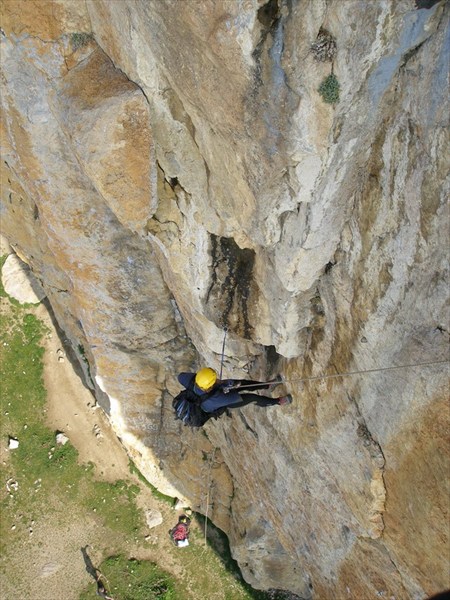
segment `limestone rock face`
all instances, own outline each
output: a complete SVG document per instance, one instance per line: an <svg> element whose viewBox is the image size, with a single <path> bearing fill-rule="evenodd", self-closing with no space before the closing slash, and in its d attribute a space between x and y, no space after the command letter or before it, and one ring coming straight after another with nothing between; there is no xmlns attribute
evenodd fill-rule
<svg viewBox="0 0 450 600"><path fill-rule="evenodd" d="M448 6L445 2L330 0L263 0L182 2L175 0L99 0L26 3L9 0L2 5L2 233L42 282L57 318L78 354L86 376L133 460L154 485L205 513L226 532L245 578L255 587L288 589L303 598L423 598L450 586L447 570L449 493L448 322ZM286 384L273 392L293 394L292 406L264 408L248 406L192 432L174 422L170 400L179 390L175 375L208 364L220 370L224 327L227 331L223 371L225 376L264 378L282 372ZM339 82L339 102L328 105L316 90L332 71ZM337 45L331 60L317 60L313 45L327 36Z"/></svg>

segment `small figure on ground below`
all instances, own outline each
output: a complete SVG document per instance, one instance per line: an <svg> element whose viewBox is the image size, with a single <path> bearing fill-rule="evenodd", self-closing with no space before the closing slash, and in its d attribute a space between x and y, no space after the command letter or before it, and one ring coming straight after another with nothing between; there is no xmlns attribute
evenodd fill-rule
<svg viewBox="0 0 450 600"><path fill-rule="evenodd" d="M94 566L90 557L87 551L88 545L82 547L81 550L85 564L86 570L95 580L97 587L96 595L100 596L106 600L114 600L112 596L109 595L102 581L102 575L98 568Z"/></svg>
<svg viewBox="0 0 450 600"><path fill-rule="evenodd" d="M185 515L181 515L178 520L178 524L169 531L169 535L174 544L178 547L185 547L189 545L189 540L188 542L189 534L190 518Z"/></svg>
<svg viewBox="0 0 450 600"><path fill-rule="evenodd" d="M97 590L96 595L97 595L106 600L114 600L112 596L109 595L102 581L101 580L101 575L102 574L98 573L96 578L97 586Z"/></svg>

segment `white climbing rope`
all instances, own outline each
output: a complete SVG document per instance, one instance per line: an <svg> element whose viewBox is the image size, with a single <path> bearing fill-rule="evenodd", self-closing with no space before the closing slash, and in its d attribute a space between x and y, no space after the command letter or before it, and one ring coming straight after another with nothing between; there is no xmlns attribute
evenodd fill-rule
<svg viewBox="0 0 450 600"><path fill-rule="evenodd" d="M321 380L329 379L333 378L346 377L364 374L381 372L386 371L419 367L443 364L450 364L450 360L446 360L425 362L412 364L395 366L374 368L342 373L331 374L299 378L288 379L280 381L259 382L254 384L246 384L246 388L258 386L262 383L269 385L278 385L282 383L303 382ZM239 389L239 386L235 387L229 389Z"/></svg>
<svg viewBox="0 0 450 600"><path fill-rule="evenodd" d="M227 328L224 328L224 335L222 347L221 359L220 368L220 372L219 379L222 379L223 366L224 358L225 347L227 332Z"/></svg>

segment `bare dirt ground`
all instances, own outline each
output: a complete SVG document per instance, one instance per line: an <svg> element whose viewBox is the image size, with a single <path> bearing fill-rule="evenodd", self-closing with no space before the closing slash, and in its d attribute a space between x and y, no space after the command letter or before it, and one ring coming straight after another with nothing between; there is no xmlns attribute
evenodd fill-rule
<svg viewBox="0 0 450 600"><path fill-rule="evenodd" d="M161 502L154 497L149 489L130 473L127 454L112 430L108 420L101 408L95 406L95 401L90 391L84 386L67 356L65 347L45 307L41 305L29 310L43 321L50 331L45 340L44 376L47 393L46 421L51 429L64 432L78 451L80 463L94 463L94 472L96 479L112 482L121 479L139 485L138 507L159 510L164 518L162 524L145 532L142 539L125 543L100 525L95 515L82 513L70 515L64 513L63 507L58 507L54 514L50 512L32 524L33 531L22 546L16 549L14 559L14 571L20 572L19 583L17 577L1 582L0 600L78 600L80 592L93 580L86 570L81 548L89 545L88 552L94 565L98 566L103 559L116 553L123 553L135 558L152 560L177 577L183 576L184 568L177 560L177 549L172 545L167 532L177 521L177 513L166 503ZM151 547L143 541L149 535ZM28 528L29 524L17 525ZM3 451L2 458L8 458Z"/></svg>
<svg viewBox="0 0 450 600"><path fill-rule="evenodd" d="M120 442L110 427L108 419L100 407L96 406L95 399L90 391L83 385L81 380L67 356L65 347L53 326L45 308L42 304L36 314L51 330L50 335L46 337L46 343L44 359L44 380L47 393L47 424L51 429L63 431L78 450L80 463L93 462L99 475L104 479L111 482L121 478L128 472L128 458Z"/></svg>

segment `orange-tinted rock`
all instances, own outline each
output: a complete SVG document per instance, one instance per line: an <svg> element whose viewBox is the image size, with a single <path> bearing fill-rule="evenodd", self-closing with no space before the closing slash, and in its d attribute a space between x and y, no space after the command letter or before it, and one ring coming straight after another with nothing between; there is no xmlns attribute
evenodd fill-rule
<svg viewBox="0 0 450 600"><path fill-rule="evenodd" d="M448 8L442 1L419 11L414 2L282 2L199 2L144 0L129 1L91 0L45 4L33 20L34 2L27 2L21 20L16 3L4 3L2 51L3 167L2 231L42 281L59 322L78 354L86 376L129 452L145 475L164 492L188 498L192 507L206 513L226 531L245 578L256 587L289 589L304 598L421 598L450 586L445 559L448 555L448 399L448 300L447 69ZM175 374L208 364L220 370L224 326L228 327L223 368L225 376L264 378L281 371L287 384L273 393L292 392L295 403L286 407L248 407L206 425L204 433L188 431L173 420L171 399L179 390ZM322 30L330 31L338 45L333 64L316 61L310 48ZM317 90L332 69L340 84L340 101L326 105ZM364 371L345 378L316 379L319 375ZM425 363L435 364L384 371L393 366Z"/></svg>

